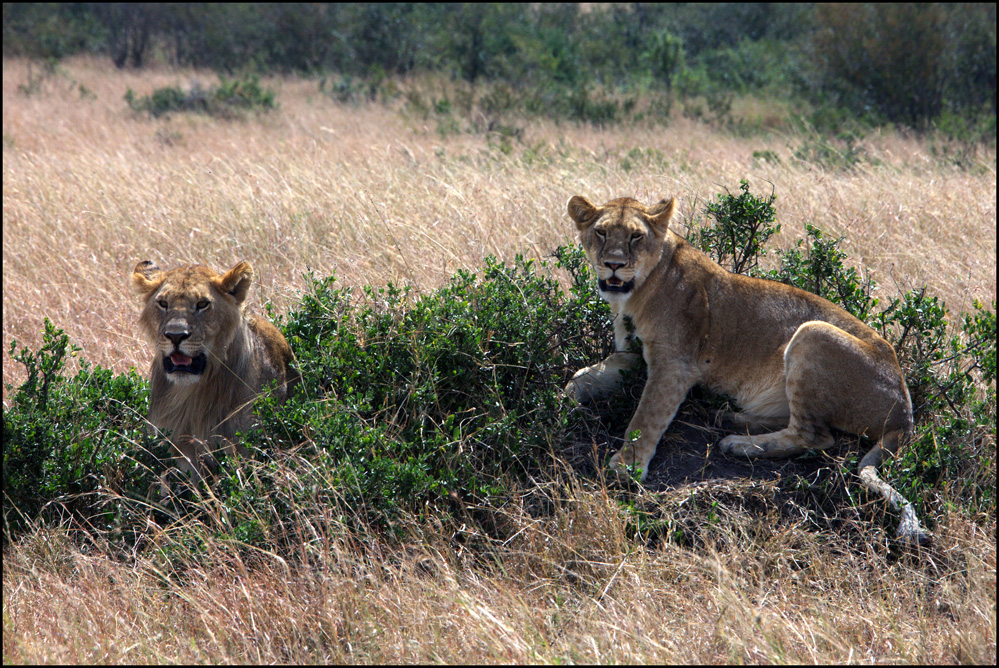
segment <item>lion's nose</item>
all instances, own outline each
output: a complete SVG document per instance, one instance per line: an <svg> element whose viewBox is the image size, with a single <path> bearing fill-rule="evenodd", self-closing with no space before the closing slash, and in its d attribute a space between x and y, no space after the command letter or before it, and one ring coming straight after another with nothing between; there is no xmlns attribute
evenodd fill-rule
<svg viewBox="0 0 999 668"><path fill-rule="evenodd" d="M168 331L163 333L175 346L179 346L182 341L190 337L190 332L186 330L180 330L178 331Z"/></svg>

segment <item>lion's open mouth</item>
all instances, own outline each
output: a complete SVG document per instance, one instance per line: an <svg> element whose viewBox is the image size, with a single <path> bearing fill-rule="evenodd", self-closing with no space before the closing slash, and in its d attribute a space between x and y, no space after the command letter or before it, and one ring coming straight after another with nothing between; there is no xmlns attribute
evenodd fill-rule
<svg viewBox="0 0 999 668"><path fill-rule="evenodd" d="M178 351L176 351L163 358L164 371L169 374L174 373L188 373L194 375L199 375L204 371L206 363L206 358L204 354L199 354L192 358Z"/></svg>
<svg viewBox="0 0 999 668"><path fill-rule="evenodd" d="M626 282L615 276L612 276L606 279L599 279L598 282L599 289L604 292L615 292L628 293L634 288L634 278Z"/></svg>

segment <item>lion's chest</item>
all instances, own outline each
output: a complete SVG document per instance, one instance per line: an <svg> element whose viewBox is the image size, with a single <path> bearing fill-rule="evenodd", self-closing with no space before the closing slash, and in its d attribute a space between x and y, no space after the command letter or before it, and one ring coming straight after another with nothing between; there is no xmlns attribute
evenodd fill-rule
<svg viewBox="0 0 999 668"><path fill-rule="evenodd" d="M650 368L658 367L732 398L742 405L755 405L762 400L771 404L777 395L782 395L783 379L783 336L751 337L729 317L713 318L709 300L690 309L690 298L678 307L677 301L672 303L631 299L620 306L620 312L634 322L634 334L641 340L643 357Z"/></svg>

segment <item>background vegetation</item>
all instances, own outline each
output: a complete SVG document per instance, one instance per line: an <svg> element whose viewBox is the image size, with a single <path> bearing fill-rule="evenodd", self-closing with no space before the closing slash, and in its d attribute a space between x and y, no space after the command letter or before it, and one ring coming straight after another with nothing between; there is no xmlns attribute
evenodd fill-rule
<svg viewBox="0 0 999 668"><path fill-rule="evenodd" d="M583 9L572 5L500 6L113 6L87 5L4 7L3 207L4 655L8 662L488 662L995 661L995 202L994 108L987 99L955 102L953 59L966 58L961 77L983 64L970 44L995 44L988 7L884 7L642 6ZM595 198L680 196L677 230L731 268L796 284L842 303L892 340L906 373L919 421L919 439L883 469L935 534L932 548L907 552L894 542L895 514L857 487L855 438L821 455L739 469L712 448L722 434L711 419L722 398L695 393L665 438L645 489L605 486L601 462L617 447L641 386L640 372L620 399L585 409L563 402L559 388L576 369L608 351L606 307L596 296L563 207L575 193ZM166 449L144 430L149 346L138 336L127 274L147 257L164 267L198 261L220 269L249 258L258 271L249 306L280 322L305 375L301 394L286 406L259 403L260 428L244 436L253 456L221 462L210 484L197 489L169 474ZM885 81L854 87L843 72L822 82L817 49L848 48L879 72L885 51L901 54L928 23L956 29L961 15L973 22L936 45L948 58L903 57L939 73L942 108L892 119ZM291 25L343 37L258 50L295 32L274 30L280 16ZM310 66L280 65L281 54L327 44ZM820 29L839 20L860 35L823 46ZM633 41L615 57L596 35L630 33ZM193 69L198 44L232 59ZM159 15L112 42L109 26ZM44 42L77 50L38 52ZM127 44L120 69L111 60Z"/></svg>
<svg viewBox="0 0 999 668"><path fill-rule="evenodd" d="M956 132L995 137L996 64L995 5L942 3L868 4L692 3L677 4L483 3L273 4L7 3L3 11L3 53L55 60L82 52L110 56L116 67L141 67L155 63L210 69L224 73L336 74L341 89L359 86L375 92L387 76L434 73L492 89L486 106L516 106L533 113L608 123L635 115L640 97L652 96L653 116L663 117L676 99L692 114L724 115L734 95L754 94L769 99L809 105L813 124L836 129L848 122L897 123L919 128L939 123Z"/></svg>

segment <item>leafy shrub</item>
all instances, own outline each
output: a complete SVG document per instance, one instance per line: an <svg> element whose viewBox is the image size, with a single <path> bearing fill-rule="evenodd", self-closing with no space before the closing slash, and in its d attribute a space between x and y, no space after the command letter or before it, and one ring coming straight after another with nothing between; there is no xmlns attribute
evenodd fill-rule
<svg viewBox="0 0 999 668"><path fill-rule="evenodd" d="M101 508L95 493L99 490L114 490L121 493L144 494L152 481L151 470L160 468L142 425L148 402L148 384L133 371L119 376L81 360L79 372L70 380L61 375L68 357L75 357L80 349L68 343L68 337L46 320L42 347L35 353L11 343L11 358L25 366L28 377L12 396L10 408L3 412L4 540L41 515L46 517L67 511L98 527L108 528L116 520L113 507Z"/></svg>
<svg viewBox="0 0 999 668"><path fill-rule="evenodd" d="M157 89L149 96L137 97L131 87L127 89L124 99L132 110L138 112L147 112L155 118L172 112L195 112L223 118L238 118L243 113L249 111L266 111L276 108L275 93L260 86L259 79L256 75L248 75L241 79L227 79L221 76L219 86L205 91L197 83L187 92L177 87L166 87Z"/></svg>
<svg viewBox="0 0 999 668"><path fill-rule="evenodd" d="M270 110L276 107L274 91L260 87L259 78L255 75L248 75L243 78L228 79L220 77L220 85L210 92L209 97L214 98L214 102L222 108Z"/></svg>
<svg viewBox="0 0 999 668"><path fill-rule="evenodd" d="M775 223L777 210L772 206L777 197L773 193L766 199L760 199L749 193L749 182L743 179L740 183L741 194L737 196L728 193L718 196L717 201L706 206L705 213L714 218L714 224L694 231L690 238L691 243L712 256L715 261L736 273L748 273L757 266L760 257L766 255L765 244L772 236L780 231L780 225Z"/></svg>
<svg viewBox="0 0 999 668"><path fill-rule="evenodd" d="M370 520L385 521L403 510L422 513L458 497L483 503L503 493L509 482L552 469L551 456L565 436L568 414L560 393L567 375L599 354L600 337L587 336L586 329L606 328L606 307L591 298L581 255L562 251L558 264L574 271L574 295L567 299L555 279L535 273L532 261L518 257L510 267L488 257L481 278L461 270L439 291L413 299L406 288L366 289L366 304L354 306L348 289L335 289L335 278L312 279L299 308L290 315L284 331L296 353L304 380L302 391L287 410L269 412L263 430L272 436L266 445L288 446L308 442L336 471L334 477L349 504L370 508Z"/></svg>
<svg viewBox="0 0 999 668"><path fill-rule="evenodd" d="M754 275L795 286L823 297L841 306L861 320L867 321L878 301L870 295L875 284L871 277L862 277L856 268L846 265L847 254L838 247L844 238L833 239L826 237L820 229L806 222L804 226L807 240L799 240L790 248L780 252L780 265L775 271L753 271Z"/></svg>
<svg viewBox="0 0 999 668"><path fill-rule="evenodd" d="M569 272L570 290L566 294L555 277L519 256L510 267L489 257L481 277L462 271L438 291L415 298L407 288L366 289L361 303L355 303L349 290L335 288L335 278L314 279L284 326L304 377L296 397L280 407L267 397L256 403L261 427L240 437L245 446L271 454L247 479L238 467L223 463L214 491L173 500L175 506L205 512L205 505L221 504L221 515L232 518L224 528L246 542L272 535L261 517L283 522L341 504L354 509L361 526L389 527L403 513L463 516L466 503L492 505L509 491L510 484L554 471L552 456L564 439L572 411L562 400L561 389L570 374L611 347L607 305L596 297L582 251L558 250L555 267ZM168 454L143 434L147 384L133 372L115 377L107 370L85 368L73 378L62 377L65 355L75 353L64 335L47 322L44 347L36 354L21 350L14 358L27 366L29 376L4 414L5 536L16 533L58 503L79 520L108 527L121 518L144 514L127 497L146 498L154 481L149 470L162 471L167 465L154 460ZM283 496L274 490L287 490L288 465L295 469L295 486ZM298 458L278 458L278 452L298 449ZM96 490L116 490L112 499L99 499Z"/></svg>
<svg viewBox="0 0 999 668"><path fill-rule="evenodd" d="M972 512L995 516L995 436L996 414L995 374L996 321L994 300L989 311L976 299L972 311L964 314L959 327L951 326L945 306L938 298L929 296L921 289L907 292L875 316L876 325L883 330L890 328L889 339L895 344L912 399L917 431L914 442L901 452L896 466L905 487L920 506L926 504L926 488L942 484L949 485Z"/></svg>

